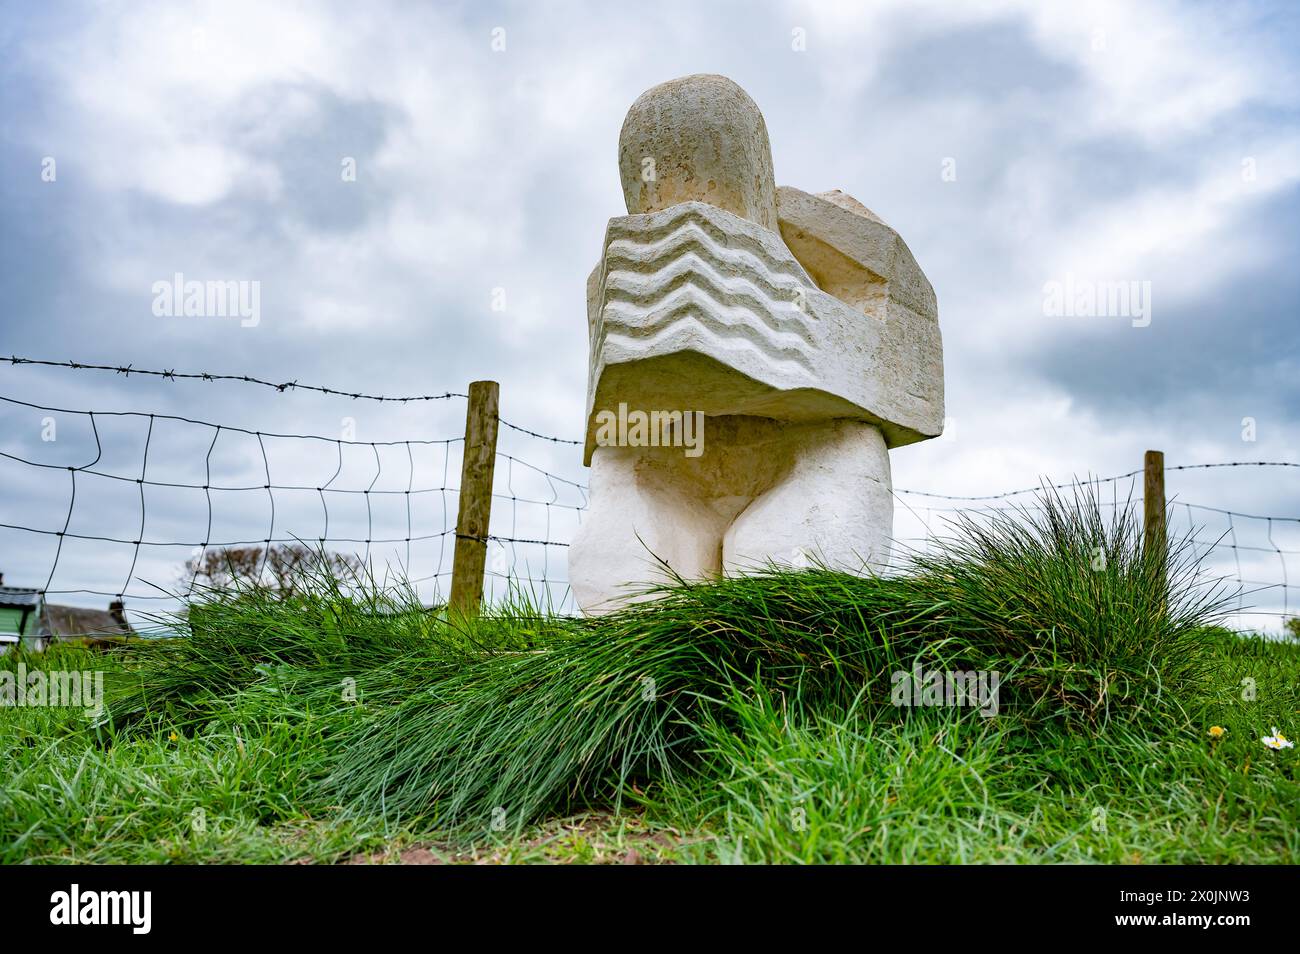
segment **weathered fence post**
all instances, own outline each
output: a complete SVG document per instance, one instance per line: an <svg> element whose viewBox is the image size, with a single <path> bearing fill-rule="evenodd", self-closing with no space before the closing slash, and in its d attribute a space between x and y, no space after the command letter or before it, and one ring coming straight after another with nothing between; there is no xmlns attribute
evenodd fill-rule
<svg viewBox="0 0 1300 954"><path fill-rule="evenodd" d="M477 381L470 384L468 402L449 608L452 613L463 617L477 615L481 607L492 497L498 426L499 386L496 381Z"/></svg>
<svg viewBox="0 0 1300 954"><path fill-rule="evenodd" d="M1159 554L1162 559L1166 549L1167 530L1166 525L1166 503L1164 479L1164 461L1163 452L1155 450L1147 450L1144 459L1144 549L1147 554Z"/></svg>

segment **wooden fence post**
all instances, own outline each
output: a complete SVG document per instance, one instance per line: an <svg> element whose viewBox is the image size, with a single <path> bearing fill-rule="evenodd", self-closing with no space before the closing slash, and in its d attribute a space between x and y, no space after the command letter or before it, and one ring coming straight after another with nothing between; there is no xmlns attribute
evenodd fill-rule
<svg viewBox="0 0 1300 954"><path fill-rule="evenodd" d="M1164 461L1163 452L1155 450L1147 450L1144 459L1144 551L1149 554L1160 554L1162 559L1166 549L1167 530L1166 525L1166 503L1164 477Z"/></svg>
<svg viewBox="0 0 1300 954"><path fill-rule="evenodd" d="M492 496L498 426L499 386L496 381L478 381L470 383L467 413L449 608L450 613L464 617L477 615L480 611L483 591Z"/></svg>

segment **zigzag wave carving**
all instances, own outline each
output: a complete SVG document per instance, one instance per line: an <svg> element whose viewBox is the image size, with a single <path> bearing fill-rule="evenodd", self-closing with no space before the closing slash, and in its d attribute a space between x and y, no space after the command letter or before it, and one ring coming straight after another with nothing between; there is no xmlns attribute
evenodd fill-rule
<svg viewBox="0 0 1300 954"><path fill-rule="evenodd" d="M603 314L602 338L614 333L633 339L662 340L675 324L687 319L693 320L719 340L742 338L747 340L772 362L792 361L811 371L812 361L808 345L802 338L786 333L775 333L750 309L742 305L721 305L692 283L686 283L650 305L616 300L607 301Z"/></svg>
<svg viewBox="0 0 1300 954"><path fill-rule="evenodd" d="M786 288L809 285L809 278L791 254L777 256L761 243L741 233L726 235L698 211L687 207L685 211L655 229L645 225L635 229L628 226L625 221L611 224L606 252L607 258L653 268L665 259L678 256L686 249L698 250L707 258L730 265L743 271L764 276L773 292Z"/></svg>
<svg viewBox="0 0 1300 954"><path fill-rule="evenodd" d="M669 263L659 270L649 275L624 269L608 272L605 281L605 302L621 301L639 305L668 298L675 291L689 285L723 309L745 307L776 336L790 336L811 345L812 337L806 314L795 306L793 295L774 299L766 294L747 277L721 274L714 266L693 252Z"/></svg>
<svg viewBox="0 0 1300 954"><path fill-rule="evenodd" d="M772 345L750 333L749 325L726 325L702 320L698 309L688 304L676 310L670 319L644 331L620 322L605 331L605 340L632 352L647 352L677 336L688 338L694 333L720 352L750 351L756 354L770 367L785 374L806 377L812 373L812 363L808 357L800 353L773 349Z"/></svg>
<svg viewBox="0 0 1300 954"><path fill-rule="evenodd" d="M813 371L811 317L797 305L801 293L814 288L795 260L743 233L726 234L689 203L652 227L645 218L633 225L626 220L611 225L604 265L600 339L614 338L631 350L648 350L671 339L678 324L690 325L706 342L727 351L752 350L772 366L805 373Z"/></svg>

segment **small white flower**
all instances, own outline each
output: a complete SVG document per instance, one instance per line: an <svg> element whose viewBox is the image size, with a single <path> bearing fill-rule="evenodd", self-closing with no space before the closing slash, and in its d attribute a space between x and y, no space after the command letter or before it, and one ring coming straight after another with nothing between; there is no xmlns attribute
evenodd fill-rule
<svg viewBox="0 0 1300 954"><path fill-rule="evenodd" d="M1277 750L1294 747L1294 743L1283 736L1276 727L1272 727L1272 736L1261 737L1261 742L1269 748Z"/></svg>

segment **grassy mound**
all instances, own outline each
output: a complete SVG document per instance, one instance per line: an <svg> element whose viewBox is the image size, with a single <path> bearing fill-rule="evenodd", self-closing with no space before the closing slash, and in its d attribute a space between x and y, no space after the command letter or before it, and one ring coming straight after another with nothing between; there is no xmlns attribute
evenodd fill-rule
<svg viewBox="0 0 1300 954"><path fill-rule="evenodd" d="M1261 748L1258 735L1300 711L1300 660L1295 647L1262 644L1209 628L1221 604L1177 541L1163 554L1143 554L1135 511L1128 507L1105 519L1096 497L1081 491L1069 499L1047 492L1032 509L961 520L952 539L896 577L862 578L819 569L668 586L621 612L588 621L539 616L525 605L507 605L468 626L454 626L406 593L323 575L288 599L248 588L209 595L189 609L187 637L136 648L113 663L109 708L91 728L43 725L28 736L51 757L39 765L10 742L3 757L19 766L18 794L0 797L0 832L22 832L22 857L60 854L59 842L81 844L68 825L43 822L34 792L64 787L87 812L111 800L67 763L78 750L101 774L150 777L136 765L173 750L199 760L189 773L222 775L226 797L211 810L214 827L239 830L258 858L298 849L319 858L384 839L430 837L458 845L520 837L541 821L583 811L632 810L647 823L682 834L675 854L686 860L896 861L1079 860L1278 860L1297 856L1296 760ZM897 708L895 674L918 670L999 673L996 716L971 707ZM1234 683L1246 677L1260 689L1249 701L1235 699ZM196 842L192 832L167 842L185 858ZM159 796L123 826L163 811ZM188 817L172 806L165 817L172 828ZM1228 731L1212 740L1204 735L1212 720Z"/></svg>

